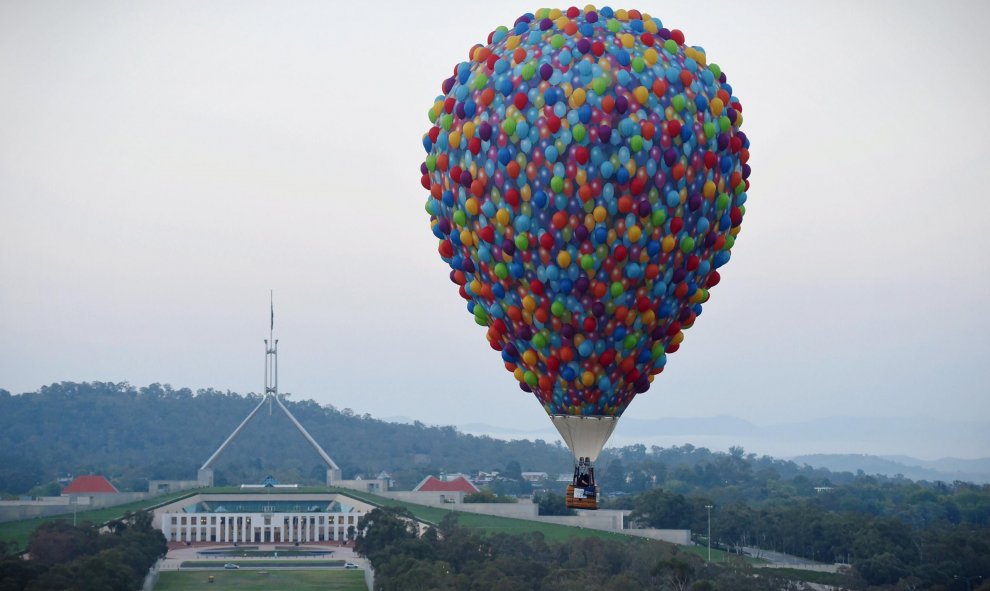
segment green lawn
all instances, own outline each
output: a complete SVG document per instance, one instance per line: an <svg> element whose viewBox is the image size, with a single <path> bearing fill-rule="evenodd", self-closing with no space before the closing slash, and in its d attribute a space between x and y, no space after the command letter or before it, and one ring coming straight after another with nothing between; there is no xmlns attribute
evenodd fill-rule
<svg viewBox="0 0 990 591"><path fill-rule="evenodd" d="M737 554L723 551L716 548L711 548L711 559L712 563L723 564L734 561L742 561L754 564L760 564L768 562L763 559L759 559L749 556L741 556ZM707 561L708 557L708 550L707 546L687 545L689 546L678 546L679 551L694 554Z"/></svg>
<svg viewBox="0 0 990 591"><path fill-rule="evenodd" d="M121 517L127 512L148 509L199 493L201 489L167 494L140 501L112 507L78 512L76 516L78 524L87 521L102 524ZM0 540L13 543L20 550L25 549L31 533L42 523L58 520L72 520L74 515L70 512L66 514L0 523Z"/></svg>
<svg viewBox="0 0 990 591"><path fill-rule="evenodd" d="M541 531L547 540L562 541L579 537L595 537L620 540L627 540L631 537L618 533L519 519L448 510L442 508L425 506L386 498L369 493L341 489L336 491L379 506L397 506L406 508L419 520L432 524L438 524L448 513L455 513L461 526L468 528L484 530L489 533L501 533L516 534Z"/></svg>
<svg viewBox="0 0 990 591"><path fill-rule="evenodd" d="M852 581L850 576L838 573L823 572L789 568L767 568L756 571L780 576L789 579L831 586L842 587L847 587L851 585Z"/></svg>
<svg viewBox="0 0 990 591"><path fill-rule="evenodd" d="M202 571L163 571L154 591L216 591L226 589L232 589L248 591L254 590L307 591L311 590L340 591L366 591L363 571L357 570L271 570L265 575L255 570ZM214 579L214 584L207 581L211 575Z"/></svg>

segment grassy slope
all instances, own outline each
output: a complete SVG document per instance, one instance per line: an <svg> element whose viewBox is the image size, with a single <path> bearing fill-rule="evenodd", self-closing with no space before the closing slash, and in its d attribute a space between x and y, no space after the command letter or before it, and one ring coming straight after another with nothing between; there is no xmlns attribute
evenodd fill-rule
<svg viewBox="0 0 990 591"><path fill-rule="evenodd" d="M196 494L201 491L196 490L172 493L144 500L117 506L85 511L79 511L76 515L77 522L82 523L86 521L101 524L121 517L126 513L146 509L151 509L169 502ZM42 523L59 520L73 520L72 512L65 514L0 523L0 540L7 542L13 542L19 550L25 549L31 533Z"/></svg>
<svg viewBox="0 0 990 591"><path fill-rule="evenodd" d="M312 590L341 591L362 591L366 589L363 572L359 570L270 570L266 576L255 570L233 571L163 571L154 591L193 591L201 589L212 591L231 589L247 591L254 590L307 591ZM208 583L208 576L214 576L214 583Z"/></svg>
<svg viewBox="0 0 990 591"><path fill-rule="evenodd" d="M838 573L821 572L789 568L767 568L756 571L770 573L793 580L797 580L831 586L842 587L846 587L851 585L852 581L850 576Z"/></svg>
<svg viewBox="0 0 990 591"><path fill-rule="evenodd" d="M485 530L490 533L503 533L516 534L541 531L547 540L561 541L578 537L595 537L627 540L631 538L619 533L518 519L463 512L419 505L378 496L373 494L340 489L339 492L379 506L397 506L406 508L419 520L433 524L439 523L447 514L455 513L461 526L468 528Z"/></svg>

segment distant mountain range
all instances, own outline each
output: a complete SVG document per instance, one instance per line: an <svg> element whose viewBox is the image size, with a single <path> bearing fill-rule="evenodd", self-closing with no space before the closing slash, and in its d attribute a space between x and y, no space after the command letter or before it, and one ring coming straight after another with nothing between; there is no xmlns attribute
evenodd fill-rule
<svg viewBox="0 0 990 591"><path fill-rule="evenodd" d="M990 483L990 457L974 460L965 460L954 458L945 458L933 461L927 461L907 456L895 456L883 457L868 455L846 454L815 454L785 458L800 464L807 464L814 467L828 469L834 472L856 472L860 470L867 474L879 474L892 477L899 475L912 480L919 480L952 482L957 480L983 484Z"/></svg>
<svg viewBox="0 0 990 591"><path fill-rule="evenodd" d="M810 464L836 469L895 475L899 473L907 477L924 479L990 481L990 459L955 459L960 457L985 458L990 455L990 421L955 421L915 418L887 418L833 417L760 426L735 416L715 417L645 419L624 416L610 442L610 446L624 446L639 443L650 446L670 447L687 443L716 450L726 450L732 446L743 446L746 451L778 457L802 458ZM542 439L555 442L560 436L547 420L545 428L506 427L479 423L458 426L462 432L508 439ZM832 457L857 458L861 461L838 465L816 463Z"/></svg>

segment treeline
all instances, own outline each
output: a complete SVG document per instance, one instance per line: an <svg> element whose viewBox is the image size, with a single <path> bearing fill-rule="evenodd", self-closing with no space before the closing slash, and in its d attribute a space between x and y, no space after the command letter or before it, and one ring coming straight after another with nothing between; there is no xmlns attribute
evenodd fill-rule
<svg viewBox="0 0 990 591"><path fill-rule="evenodd" d="M122 490L144 490L148 479L194 479L198 468L261 399L259 394L242 395L210 389L196 391L157 384L139 388L123 383L62 383L17 396L0 389L0 493L23 494L67 474L103 473ZM410 489L426 476L443 470L468 472L503 468L511 461L524 461L528 470L554 472L569 468L570 454L564 447L540 441L504 441L462 434L452 427L430 427L418 422L410 425L385 422L328 405L288 399L286 405L343 470L345 478L373 477L382 471L390 472L399 487ZM271 415L264 410L217 462L215 478L218 485L259 482L270 473L283 482L322 484L325 480L325 465L276 407ZM33 491L39 494L52 493L50 486Z"/></svg>
<svg viewBox="0 0 990 591"><path fill-rule="evenodd" d="M500 534L487 535L459 526L452 514L420 536L410 514L401 508L374 509L360 520L355 550L368 558L375 570L375 588L380 591L454 590L463 591L560 591L578 589L621 591L638 591L646 589L769 591L800 588L768 571L757 572L740 563L731 569L708 565L696 556L678 551L676 546L655 541L635 539L619 541L591 537L573 539L566 542L547 542L540 533L518 535Z"/></svg>
<svg viewBox="0 0 990 591"><path fill-rule="evenodd" d="M793 463L745 455L744 450L735 447L728 454L690 447L645 452L639 445L613 451L603 481L609 486L635 490L644 480L650 486L640 493L611 500L607 507L631 509L630 521L639 526L666 528L689 528L695 532L706 532L710 507L713 545L735 551L760 549L787 553L826 563L843 562L852 564L867 586L924 589L969 589L969 583L990 579L990 486L965 483L915 482L904 479L799 468L795 473Z"/></svg>
<svg viewBox="0 0 990 591"><path fill-rule="evenodd" d="M98 526L88 523L77 526L62 520L41 524L33 533L29 541L27 561L18 555L5 555L0 562L0 591L48 591L56 589L70 591L132 591L140 588L151 566L167 552L167 543L162 533L153 527L151 513L139 512L110 523L102 532Z"/></svg>
<svg viewBox="0 0 990 591"><path fill-rule="evenodd" d="M671 494L695 499L702 509L679 513L679 527L689 527L696 531L704 530L706 515L704 505L713 504L718 512L732 506L746 506L754 510L801 505L809 511L844 513L868 517L890 517L916 528L924 529L945 525L967 525L977 527L990 527L990 485L977 485L959 481L951 483L918 481L857 473L838 473L796 465L792 462L746 454L742 448L734 447L727 453L686 446L646 451L642 445L609 450L606 468L599 470L598 480L606 494L612 495L611 507L632 509L629 495L660 488Z"/></svg>

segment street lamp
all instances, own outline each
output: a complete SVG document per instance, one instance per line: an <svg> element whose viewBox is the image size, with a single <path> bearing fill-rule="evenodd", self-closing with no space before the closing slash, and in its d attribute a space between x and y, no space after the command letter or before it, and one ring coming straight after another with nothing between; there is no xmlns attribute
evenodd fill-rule
<svg viewBox="0 0 990 591"><path fill-rule="evenodd" d="M711 563L711 510L714 506L708 503L705 507L707 511L708 519L708 535L707 539L708 543L708 562Z"/></svg>

